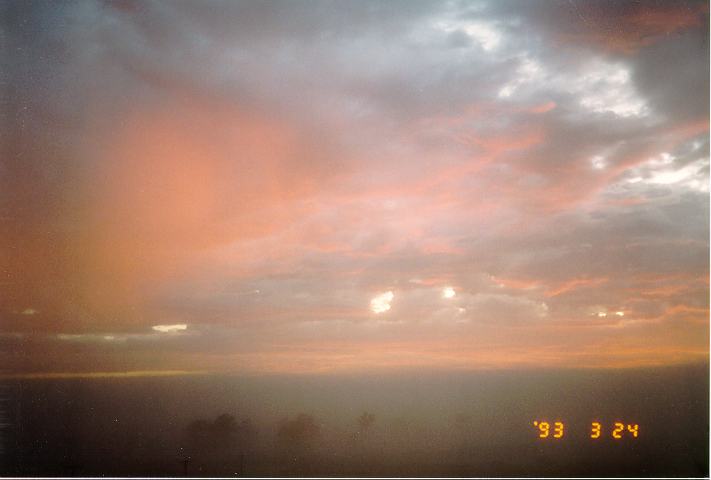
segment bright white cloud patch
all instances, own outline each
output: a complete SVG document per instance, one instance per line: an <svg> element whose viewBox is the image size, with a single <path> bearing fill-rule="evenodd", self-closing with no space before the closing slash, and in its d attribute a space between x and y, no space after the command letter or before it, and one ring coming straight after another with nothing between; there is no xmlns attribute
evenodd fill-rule
<svg viewBox="0 0 711 480"><path fill-rule="evenodd" d="M154 340L158 337L152 334L101 334L73 334L61 333L54 336L54 338L63 341L90 343L103 343L107 342L122 343L130 339L143 341Z"/></svg>
<svg viewBox="0 0 711 480"><path fill-rule="evenodd" d="M456 296L456 291L451 287L445 287L442 292L442 296L447 299L450 299Z"/></svg>
<svg viewBox="0 0 711 480"><path fill-rule="evenodd" d="M516 76L499 90L498 96L501 98L507 98L514 94L517 89L522 86L540 79L542 76L542 66L537 62L528 58L524 58L520 64L516 71Z"/></svg>
<svg viewBox="0 0 711 480"><path fill-rule="evenodd" d="M587 65L582 76L578 79L573 81L574 90L581 95L580 102L581 106L596 113L612 113L620 117L642 117L647 115L648 109L645 101L638 95L630 78L629 70L623 66L601 61L595 61Z"/></svg>
<svg viewBox="0 0 711 480"><path fill-rule="evenodd" d="M709 160L706 156L691 161L678 158L667 152L662 152L640 165L629 170L629 178L625 181L630 184L639 183L643 185L657 185L685 189L700 192L709 192L708 174Z"/></svg>
<svg viewBox="0 0 711 480"><path fill-rule="evenodd" d="M475 22L457 20L445 21L435 23L435 27L447 33L451 33L459 31L464 33L479 44L487 52L491 51L498 47L502 39L501 33L489 23L481 21L473 21Z"/></svg>
<svg viewBox="0 0 711 480"><path fill-rule="evenodd" d="M658 171L652 173L648 181L649 183L663 185L680 185L694 190L703 191L708 191L708 185L702 175L698 174L708 167L708 160L702 159L678 169L665 169Z"/></svg>
<svg viewBox="0 0 711 480"><path fill-rule="evenodd" d="M38 311L33 308L27 308L21 312L23 316L24 315L33 315L38 313Z"/></svg>
<svg viewBox="0 0 711 480"><path fill-rule="evenodd" d="M592 156L591 163L593 168L599 170L600 170L604 169L607 165L607 163L604 157L597 155L593 157Z"/></svg>
<svg viewBox="0 0 711 480"><path fill-rule="evenodd" d="M183 331L187 329L187 324L172 324L170 325L156 325L152 327L152 330L157 331L163 333L171 333L176 332Z"/></svg>
<svg viewBox="0 0 711 480"><path fill-rule="evenodd" d="M385 312L391 309L391 303L394 297L394 293L392 291L388 291L378 295L372 299L370 303L370 307L373 312L377 314Z"/></svg>

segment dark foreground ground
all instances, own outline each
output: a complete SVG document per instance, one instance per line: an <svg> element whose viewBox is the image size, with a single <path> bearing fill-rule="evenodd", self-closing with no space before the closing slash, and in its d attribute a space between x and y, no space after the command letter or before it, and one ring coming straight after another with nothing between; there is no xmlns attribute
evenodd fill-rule
<svg viewBox="0 0 711 480"><path fill-rule="evenodd" d="M190 476L599 476L709 476L709 380L708 365L620 371L542 371L400 374L359 376L267 377L206 376L147 378L6 381L1 388L5 420L2 429L2 476L181 476L186 468ZM250 423L253 433L228 441L216 434L197 445L186 427L198 418L210 421L223 412ZM294 418L301 412L311 415L317 428L284 435L279 421ZM539 439L534 420L564 421L563 439ZM615 422L640 425L637 439L627 432L617 441L610 436ZM589 439L593 420L604 426L599 440ZM375 417L367 427L359 426L357 418L367 411Z"/></svg>

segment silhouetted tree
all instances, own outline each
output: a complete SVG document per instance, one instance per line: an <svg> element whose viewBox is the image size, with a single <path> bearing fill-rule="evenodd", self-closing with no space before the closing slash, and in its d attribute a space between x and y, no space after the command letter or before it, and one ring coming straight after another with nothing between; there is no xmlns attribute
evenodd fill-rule
<svg viewBox="0 0 711 480"><path fill-rule="evenodd" d="M212 423L201 418L190 423L186 429L189 442L192 447L198 450L231 449L235 447L243 447L250 443L256 435L256 430L248 419L237 422L234 416L227 414L223 414L216 417Z"/></svg>
<svg viewBox="0 0 711 480"><path fill-rule="evenodd" d="M285 419L280 422L278 427L277 438L282 445L288 446L303 450L312 448L320 435L320 427L316 422L313 416L301 413L294 420Z"/></svg>
<svg viewBox="0 0 711 480"><path fill-rule="evenodd" d="M364 433L370 429L375 421L375 415L368 412L364 412L363 414L358 417L357 422L359 432Z"/></svg>
<svg viewBox="0 0 711 480"><path fill-rule="evenodd" d="M301 413L293 419L284 419L279 422L277 432L277 441L280 452L284 456L282 459L287 467L287 471L291 474L297 474L301 476L311 476L312 470L318 462L314 455L316 444L320 437L321 431L320 427L316 422L313 416Z"/></svg>
<svg viewBox="0 0 711 480"><path fill-rule="evenodd" d="M210 432L211 428L210 422L202 419L193 421L189 424L186 430L190 446L199 450L201 450L206 447L211 440Z"/></svg>
<svg viewBox="0 0 711 480"><path fill-rule="evenodd" d="M227 414L220 414L212 422L202 419L195 420L188 425L186 429L189 453L202 456L222 456L234 454L239 459L240 470L243 470L246 455L256 439L256 430L248 419L237 422L234 416Z"/></svg>
<svg viewBox="0 0 711 480"><path fill-rule="evenodd" d="M356 420L357 428L352 437L352 441L358 444L363 448L365 440L368 436L368 433L375 421L375 415L372 414L366 411L361 414Z"/></svg>

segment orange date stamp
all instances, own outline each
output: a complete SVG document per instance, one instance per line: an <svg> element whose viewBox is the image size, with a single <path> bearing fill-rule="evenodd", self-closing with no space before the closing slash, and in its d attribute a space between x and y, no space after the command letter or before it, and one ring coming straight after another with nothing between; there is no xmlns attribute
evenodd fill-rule
<svg viewBox="0 0 711 480"><path fill-rule="evenodd" d="M594 421L590 424L589 438L594 439L598 439L606 435L616 440L624 438L638 438L639 434L639 425L635 423L625 423L621 421L614 422L608 427L600 422ZM560 439L564 437L566 433L566 424L562 421L558 421L550 422L546 420L536 420L531 423L538 429L538 438L545 439L549 438L554 439Z"/></svg>

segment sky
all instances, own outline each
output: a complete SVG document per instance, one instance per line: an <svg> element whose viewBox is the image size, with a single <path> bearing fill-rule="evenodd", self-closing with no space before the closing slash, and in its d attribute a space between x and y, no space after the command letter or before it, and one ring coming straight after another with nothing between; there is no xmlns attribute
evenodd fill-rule
<svg viewBox="0 0 711 480"><path fill-rule="evenodd" d="M0 121L0 362L6 376L147 375L210 372L257 374L651 366L709 361L709 14L706 2L506 1L73 2L7 1L0 5L3 98Z"/></svg>

